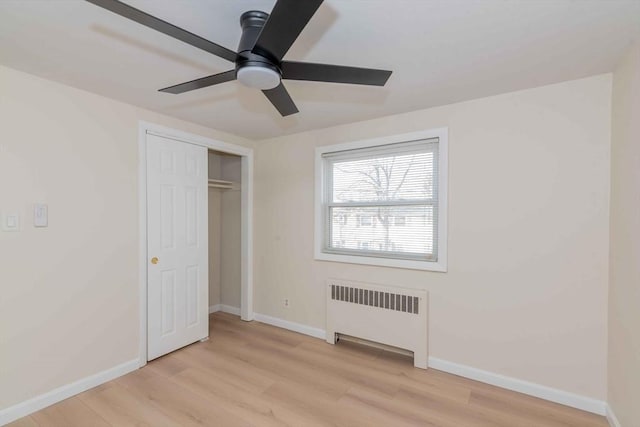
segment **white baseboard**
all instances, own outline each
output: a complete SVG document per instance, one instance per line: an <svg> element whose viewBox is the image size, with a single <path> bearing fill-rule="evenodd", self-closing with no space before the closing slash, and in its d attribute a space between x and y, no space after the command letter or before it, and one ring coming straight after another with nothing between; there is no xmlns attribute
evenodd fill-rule
<svg viewBox="0 0 640 427"><path fill-rule="evenodd" d="M0 425L4 425L42 409L56 403L92 388L131 372L139 368L140 362L138 358L129 361L90 376L60 387L30 399L4 409L0 410Z"/></svg>
<svg viewBox="0 0 640 427"><path fill-rule="evenodd" d="M210 306L209 309L209 313L212 313L220 311L227 313L229 313L235 315L240 316L241 312L240 308L231 306L230 305L220 304L215 304L217 305Z"/></svg>
<svg viewBox="0 0 640 427"><path fill-rule="evenodd" d="M254 316L254 320L271 325L292 331L311 336L316 338L325 339L326 335L325 330L317 328L312 327L305 325L266 315L255 313Z"/></svg>
<svg viewBox="0 0 640 427"><path fill-rule="evenodd" d="M607 404L606 407L606 417L610 427L622 427L613 410L609 404Z"/></svg>
<svg viewBox="0 0 640 427"><path fill-rule="evenodd" d="M538 384L467 366L432 357L429 357L429 367L438 370L503 388L536 397L553 402L601 415L606 415L606 402L564 391Z"/></svg>

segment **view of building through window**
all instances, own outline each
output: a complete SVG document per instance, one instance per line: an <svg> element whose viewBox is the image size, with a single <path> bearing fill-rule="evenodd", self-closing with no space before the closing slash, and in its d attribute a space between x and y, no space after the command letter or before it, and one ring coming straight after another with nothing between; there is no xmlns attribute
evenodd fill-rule
<svg viewBox="0 0 640 427"><path fill-rule="evenodd" d="M329 163L330 189L328 208L329 236L328 249L340 252L366 252L372 255L393 256L434 260L436 256L437 216L437 143L424 141L419 145L412 143L410 150L402 150L402 144L395 144L384 150L379 150L374 154L358 156L351 155L332 158Z"/></svg>

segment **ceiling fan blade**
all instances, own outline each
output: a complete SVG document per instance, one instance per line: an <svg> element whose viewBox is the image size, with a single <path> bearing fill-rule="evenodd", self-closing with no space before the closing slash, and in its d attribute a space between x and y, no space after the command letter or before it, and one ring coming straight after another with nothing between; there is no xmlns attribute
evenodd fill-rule
<svg viewBox="0 0 640 427"><path fill-rule="evenodd" d="M285 61L281 63L282 77L283 79L341 83L368 85L384 86L393 71L324 64L309 63L301 62Z"/></svg>
<svg viewBox="0 0 640 427"><path fill-rule="evenodd" d="M252 52L258 54L274 57L280 62L284 56L324 0L278 0L274 7L257 40Z"/></svg>
<svg viewBox="0 0 640 427"><path fill-rule="evenodd" d="M271 89L262 91L269 100L275 107L280 113L284 117L293 114L297 113L299 111L290 96L286 89L281 82L276 88Z"/></svg>
<svg viewBox="0 0 640 427"><path fill-rule="evenodd" d="M119 1L115 0L85 0L88 2L98 6L160 32L198 48L230 61L235 62L237 56L236 52L214 43L190 32L175 26L169 23Z"/></svg>
<svg viewBox="0 0 640 427"><path fill-rule="evenodd" d="M158 91L167 93L178 94L226 82L231 81L236 79L236 72L235 69L221 73L197 79L161 89Z"/></svg>

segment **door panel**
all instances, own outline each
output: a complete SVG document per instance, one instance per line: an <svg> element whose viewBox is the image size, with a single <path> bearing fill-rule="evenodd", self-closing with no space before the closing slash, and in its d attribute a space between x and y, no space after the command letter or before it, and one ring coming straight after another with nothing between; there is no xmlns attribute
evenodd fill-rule
<svg viewBox="0 0 640 427"><path fill-rule="evenodd" d="M208 336L208 253L207 148L147 134L147 160L148 270L148 361Z"/></svg>
<svg viewBox="0 0 640 427"><path fill-rule="evenodd" d="M161 272L161 299L162 303L161 310L162 336L165 336L176 331L175 314L175 288L176 270L167 270Z"/></svg>

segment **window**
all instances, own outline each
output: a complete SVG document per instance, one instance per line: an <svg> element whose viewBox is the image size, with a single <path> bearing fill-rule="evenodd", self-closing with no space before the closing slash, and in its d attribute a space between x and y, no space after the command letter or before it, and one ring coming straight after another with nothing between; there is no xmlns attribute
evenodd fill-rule
<svg viewBox="0 0 640 427"><path fill-rule="evenodd" d="M323 260L380 265L438 271L446 271L446 177L447 133L446 128L371 141L363 141L318 148L316 154L316 258Z"/></svg>

